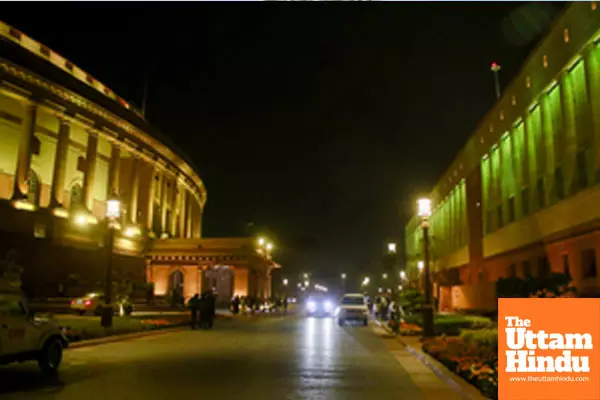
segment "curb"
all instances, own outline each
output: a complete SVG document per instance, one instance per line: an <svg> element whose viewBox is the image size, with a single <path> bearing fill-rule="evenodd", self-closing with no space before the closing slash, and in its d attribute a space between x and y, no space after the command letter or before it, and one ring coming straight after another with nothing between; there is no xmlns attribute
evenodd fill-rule
<svg viewBox="0 0 600 400"><path fill-rule="evenodd" d="M79 341L68 344L70 345L64 350L76 349L117 342L131 340L148 336L152 336L185 330L189 327L189 323L177 325L166 328L162 328L144 331L112 335L104 337ZM215 317L229 319L233 318L233 316L220 314Z"/></svg>
<svg viewBox="0 0 600 400"><path fill-rule="evenodd" d="M131 340L138 338L163 334L180 331L186 329L186 326L177 326L177 327L158 329L141 332L114 335L95 339L84 340L72 343L70 343L66 350L76 349L117 342Z"/></svg>
<svg viewBox="0 0 600 400"><path fill-rule="evenodd" d="M394 335L389 328L379 321L375 320L375 323L389 334L388 338L393 338L405 347L407 351L427 367L440 379L456 392L463 398L469 400L490 400L482 395L478 389L462 379L438 361L426 353L405 342L400 335Z"/></svg>

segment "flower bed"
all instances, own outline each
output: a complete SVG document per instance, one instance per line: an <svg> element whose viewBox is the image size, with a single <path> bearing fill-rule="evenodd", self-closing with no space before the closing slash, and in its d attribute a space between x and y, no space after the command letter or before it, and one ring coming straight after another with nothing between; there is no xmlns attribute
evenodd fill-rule
<svg viewBox="0 0 600 400"><path fill-rule="evenodd" d="M498 363L497 330L483 330L481 331L464 331L460 337L440 337L423 342L423 351L435 358L452 371L479 389L484 396L493 399L498 399Z"/></svg>
<svg viewBox="0 0 600 400"><path fill-rule="evenodd" d="M113 327L107 330L101 326L99 318L83 318L79 317L71 318L62 318L58 320L63 332L70 342L76 342L80 341L100 338L108 336L119 335L173 327L185 325L189 323L189 318L179 316L175 318L138 319L129 317L113 318Z"/></svg>

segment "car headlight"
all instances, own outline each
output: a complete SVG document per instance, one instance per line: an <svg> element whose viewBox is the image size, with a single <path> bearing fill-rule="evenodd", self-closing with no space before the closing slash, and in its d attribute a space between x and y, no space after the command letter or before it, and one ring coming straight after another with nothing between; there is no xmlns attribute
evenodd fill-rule
<svg viewBox="0 0 600 400"><path fill-rule="evenodd" d="M307 308L309 312L313 312L316 311L317 306L315 302L313 301L308 301L307 304Z"/></svg>
<svg viewBox="0 0 600 400"><path fill-rule="evenodd" d="M323 305L323 307L326 312L330 312L332 311L334 307L332 302L328 301L325 301Z"/></svg>

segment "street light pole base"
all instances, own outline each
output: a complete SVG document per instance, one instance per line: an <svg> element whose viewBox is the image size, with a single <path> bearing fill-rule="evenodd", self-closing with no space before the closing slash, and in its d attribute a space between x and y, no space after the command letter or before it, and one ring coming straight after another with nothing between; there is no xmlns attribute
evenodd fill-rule
<svg viewBox="0 0 600 400"><path fill-rule="evenodd" d="M101 321L101 325L105 328L111 328L113 324L112 325L113 315L113 311L112 306L104 306L102 310Z"/></svg>
<svg viewBox="0 0 600 400"><path fill-rule="evenodd" d="M434 319L434 311L432 305L424 305L422 309L423 321L423 329L422 336L426 338L430 338L435 336Z"/></svg>

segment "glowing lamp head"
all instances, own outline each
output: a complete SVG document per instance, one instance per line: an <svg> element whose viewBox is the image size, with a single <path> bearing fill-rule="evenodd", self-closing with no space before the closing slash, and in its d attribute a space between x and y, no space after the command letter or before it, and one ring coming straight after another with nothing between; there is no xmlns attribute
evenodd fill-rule
<svg viewBox="0 0 600 400"><path fill-rule="evenodd" d="M406 279L406 273L405 271L401 271L400 274L400 278L404 280Z"/></svg>
<svg viewBox="0 0 600 400"><path fill-rule="evenodd" d="M269 251L270 251L274 248L273 247L272 243L267 243L266 245L266 249Z"/></svg>
<svg viewBox="0 0 600 400"><path fill-rule="evenodd" d="M283 285L287 286L288 284L288 279L283 279L282 284L283 282Z"/></svg>
<svg viewBox="0 0 600 400"><path fill-rule="evenodd" d="M341 276L342 279L346 279L346 274L344 273L342 273Z"/></svg>
<svg viewBox="0 0 600 400"><path fill-rule="evenodd" d="M265 239L261 237L261 238L258 239L258 242L259 246L264 246L265 242Z"/></svg>
<svg viewBox="0 0 600 400"><path fill-rule="evenodd" d="M423 261L419 261L417 265L420 272L421 271L424 269L424 263Z"/></svg>
<svg viewBox="0 0 600 400"><path fill-rule="evenodd" d="M118 219L120 216L121 209L121 205L120 201L117 196L112 195L107 201L106 216L106 217L110 219Z"/></svg>
<svg viewBox="0 0 600 400"><path fill-rule="evenodd" d="M418 215L423 218L429 218L431 215L431 200L428 198L422 198L417 201L418 208Z"/></svg>
<svg viewBox="0 0 600 400"><path fill-rule="evenodd" d="M396 253L396 248L397 250L396 243L391 242L387 244L388 250L388 252L394 254L392 253Z"/></svg>

